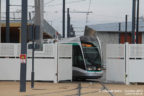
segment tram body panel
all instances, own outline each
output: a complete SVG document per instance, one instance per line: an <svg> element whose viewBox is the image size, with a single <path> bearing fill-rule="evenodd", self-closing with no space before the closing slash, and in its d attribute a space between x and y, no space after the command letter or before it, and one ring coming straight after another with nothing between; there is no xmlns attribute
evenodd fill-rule
<svg viewBox="0 0 144 96"><path fill-rule="evenodd" d="M95 72L97 71L92 71L90 72L86 70L80 69L82 68L74 67L73 68L73 78L76 79L97 79L102 77L103 73L103 71L99 71Z"/></svg>

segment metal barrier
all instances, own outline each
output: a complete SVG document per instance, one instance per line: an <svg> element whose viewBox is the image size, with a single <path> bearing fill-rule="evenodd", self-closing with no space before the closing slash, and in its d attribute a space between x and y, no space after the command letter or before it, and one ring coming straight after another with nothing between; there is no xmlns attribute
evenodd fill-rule
<svg viewBox="0 0 144 96"><path fill-rule="evenodd" d="M67 80L72 80L72 45L64 44L60 44L54 43L56 44L44 44L43 46L43 50L41 51L35 51L35 80L48 81L52 81L56 83L60 81ZM19 57L20 57L20 44L10 43L1 43L0 46L0 80L19 80L20 78L20 61L21 61ZM31 80L32 59L32 51L33 50L29 49L27 51L27 61L26 59L27 65L27 80Z"/></svg>
<svg viewBox="0 0 144 96"><path fill-rule="evenodd" d="M21 48L20 43L1 43L0 46L0 57L19 57L20 55L20 50ZM54 54L55 50L54 52L55 48L55 45L53 44L44 44L43 47L43 51L35 51L35 57L54 57ZM28 57L30 57L32 56L32 50L27 48L28 50L27 49Z"/></svg>
<svg viewBox="0 0 144 96"><path fill-rule="evenodd" d="M144 83L144 76L143 76L140 74L144 73L143 67L144 69L144 44L131 44L125 43L127 44L108 44L107 47L106 68L106 77L108 82L116 82L129 84L132 83Z"/></svg>

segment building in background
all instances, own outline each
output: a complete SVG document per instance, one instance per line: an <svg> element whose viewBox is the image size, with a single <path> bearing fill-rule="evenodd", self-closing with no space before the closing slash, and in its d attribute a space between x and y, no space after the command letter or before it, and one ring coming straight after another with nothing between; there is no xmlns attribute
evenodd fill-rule
<svg viewBox="0 0 144 96"><path fill-rule="evenodd" d="M121 31L119 31L119 23L113 23L99 24L86 26L84 35L87 36L91 36L89 35L97 37L100 39L103 55L102 54L103 58L103 62L105 65L106 61L106 44L120 44L118 43L122 44L125 43L125 36L127 33L127 38L126 42L133 43L131 42L132 38L132 32L131 34L132 29L131 26L132 28L132 23L130 22L128 22L128 28L127 26L128 31L125 35L125 22L122 22L121 25ZM142 16L139 20L139 34L138 38L139 36L138 40L139 44L144 44L144 19Z"/></svg>
<svg viewBox="0 0 144 96"><path fill-rule="evenodd" d="M21 41L21 21L19 20L10 20L10 43L20 43ZM45 20L44 19L43 26L44 24L43 31L44 29L43 34L43 39L58 38L62 37L61 36L49 23ZM6 35L5 37L6 33L6 25L5 20L2 20L1 23L2 27L1 28L1 43L5 43L5 41ZM32 21L29 20L28 23L28 27L30 25ZM29 35L29 31L28 29L28 33Z"/></svg>

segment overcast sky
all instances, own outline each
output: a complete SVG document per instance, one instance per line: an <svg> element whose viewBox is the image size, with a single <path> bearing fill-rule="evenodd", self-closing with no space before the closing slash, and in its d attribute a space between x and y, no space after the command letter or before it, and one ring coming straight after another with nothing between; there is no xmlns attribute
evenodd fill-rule
<svg viewBox="0 0 144 96"><path fill-rule="evenodd" d="M129 16L129 21L131 21L132 7L132 0L91 0L90 10L88 10L94 12L88 15L88 25L104 23L117 22L123 22L125 19L125 15L128 14ZM64 0L44 0L45 4L44 8L45 10L45 19L51 24L60 32L61 32L62 20L62 1ZM71 12L76 11L87 12L89 7L90 0L66 0L66 8L70 8ZM86 13L71 13L71 21L74 27L76 27L75 30L80 31L76 33L78 34L76 35L83 34L81 31L83 31L86 24ZM143 16L144 14L144 0L140 0L140 16ZM21 0L10 0L12 6L13 5L17 4L15 5L21 4ZM5 1L7 0L2 0L2 10L4 13L5 9ZM20 7L11 7L11 11L21 10ZM27 0L29 1L29 5L33 5L33 1L35 0ZM29 6L29 11L34 11L34 8L30 7Z"/></svg>

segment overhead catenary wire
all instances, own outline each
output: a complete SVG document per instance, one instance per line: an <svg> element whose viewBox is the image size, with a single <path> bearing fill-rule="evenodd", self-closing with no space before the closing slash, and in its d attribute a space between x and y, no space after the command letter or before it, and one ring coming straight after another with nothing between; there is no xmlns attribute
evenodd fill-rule
<svg viewBox="0 0 144 96"><path fill-rule="evenodd" d="M87 0L77 0L68 2L69 3L77 3L82 2Z"/></svg>
<svg viewBox="0 0 144 96"><path fill-rule="evenodd" d="M91 7L91 0L89 2L88 12L89 12ZM86 15L86 26L88 22L88 17L89 13L88 13Z"/></svg>
<svg viewBox="0 0 144 96"><path fill-rule="evenodd" d="M23 5L18 5L12 4L8 6L15 7L21 7ZM28 5L28 7L30 7L34 8L36 6L32 5Z"/></svg>
<svg viewBox="0 0 144 96"><path fill-rule="evenodd" d="M48 2L44 4L46 5L51 3L56 0L51 0Z"/></svg>
<svg viewBox="0 0 144 96"><path fill-rule="evenodd" d="M52 5L47 5L53 2L54 0L51 1L50 3L50 0L48 4L48 2L44 4L46 5L43 7L50 7L59 6L63 4L61 3L54 4ZM66 2L67 4L80 3L85 1L87 0L76 0L74 1Z"/></svg>

